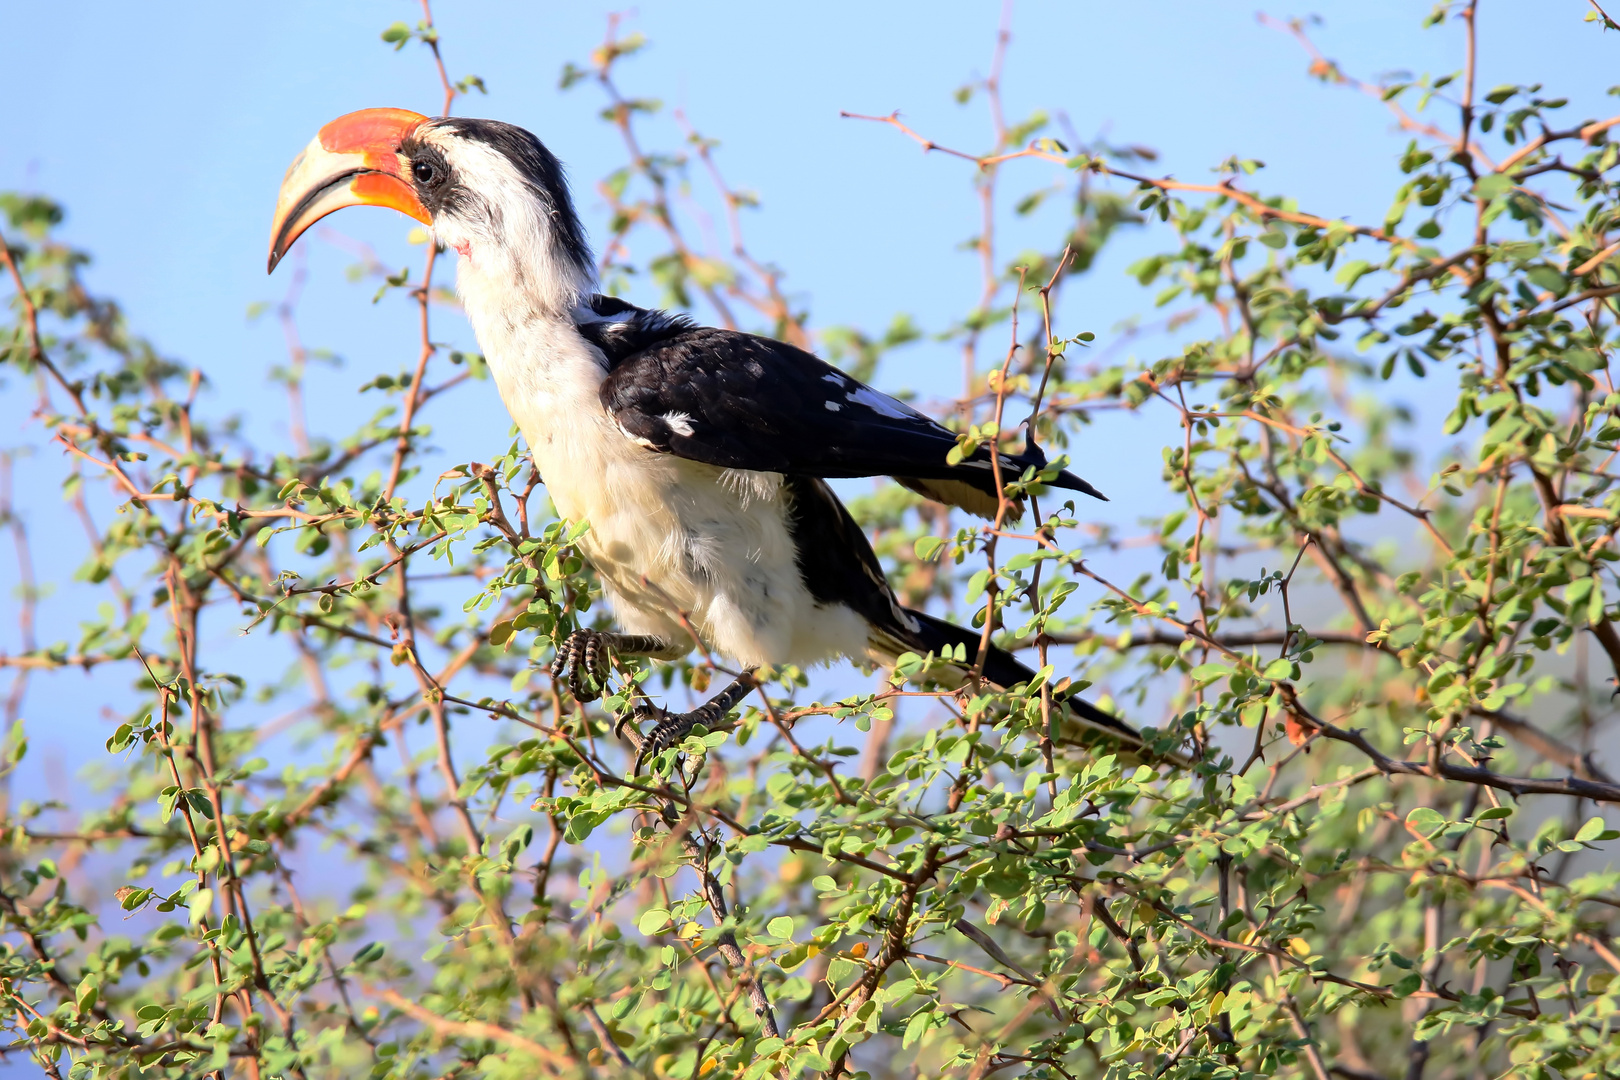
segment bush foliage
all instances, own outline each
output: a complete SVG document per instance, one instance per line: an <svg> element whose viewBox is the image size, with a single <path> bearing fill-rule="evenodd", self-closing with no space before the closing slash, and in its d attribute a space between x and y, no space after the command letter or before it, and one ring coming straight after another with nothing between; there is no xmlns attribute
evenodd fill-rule
<svg viewBox="0 0 1620 1080"><path fill-rule="evenodd" d="M1088 424L1121 410L1163 451L1163 513L1130 537L1089 527L1090 507L1041 496L1025 520L957 520L890 484L853 502L903 594L1020 647L1042 676L1022 692L932 689L920 656L835 701L811 673L782 669L726 730L697 735L638 778L612 724L641 680L654 695L704 691L715 662L622 666L605 701L582 707L546 671L555 646L576 625L608 625L598 586L571 545L589 523L556 521L521 445L502 438L455 450L478 460L429 476L428 424L462 396L492 394L479 357L441 350L429 332L451 299L431 243L421 271L378 281L423 332L416 369L369 381L389 403L346 435L308 433L300 418L304 346L277 375L295 409L286 444L259 445L197 398L204 370L163 357L79 278L87 256L52 237L63 211L44 196L6 195L7 394L38 397L30 439L90 531L83 577L99 594L77 641L41 647L26 639L43 592L25 577L5 750L8 773L24 767L25 732L52 708L29 677L83 668L124 704L105 747L79 761L98 786L67 831L49 804L6 805L0 993L8 1054L69 1077L1094 1076L1620 1076L1613 815L1620 788L1599 761L1620 654L1617 337L1620 117L1594 121L1538 86L1475 86L1473 2L1435 9L1467 45L1458 74L1368 88L1312 50L1312 76L1372 93L1409 135L1387 218L1373 226L1331 219L1264 190L1257 162L1232 160L1204 184L1160 177L1145 149L1076 145L1041 116L1001 121L1002 61L960 95L993 121L984 153L939 148L892 117L874 117L971 177L989 223L1059 200L1064 222L1037 253L1009 257L975 219L983 295L938 337L961 350L965 385L947 410L965 445L1035 438L1082 463L1108 460ZM636 126L655 105L618 89L640 41L615 27L589 60L563 74L625 136L626 164L605 179L604 285L647 280L705 318L811 345L865 378L922 331L903 318L883 332L816 327L735 230L753 198L721 180L710 139L647 149ZM1139 363L1053 317L1058 299L1122 227L1146 232L1160 251L1130 268L1160 312L1159 358ZM1132 758L1066 724L1052 692L1081 682L1193 764ZM711 184L735 231L713 250L694 238L678 195L685 184ZM210 643L239 629L290 669L221 670ZM408 58L441 45L428 20L383 33ZM300 724L296 746L242 717L269 701ZM483 83L446 77L447 106Z"/></svg>

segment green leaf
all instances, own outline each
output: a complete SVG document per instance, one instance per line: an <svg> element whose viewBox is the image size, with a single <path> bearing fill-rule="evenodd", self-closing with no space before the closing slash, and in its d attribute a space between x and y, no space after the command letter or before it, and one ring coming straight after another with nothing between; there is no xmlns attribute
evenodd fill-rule
<svg viewBox="0 0 1620 1080"><path fill-rule="evenodd" d="M1353 288L1360 278L1373 271L1371 264L1364 260L1353 260L1346 263L1339 271L1336 276L1336 280L1347 289Z"/></svg>
<svg viewBox="0 0 1620 1080"><path fill-rule="evenodd" d="M1431 837L1450 822L1431 807L1421 806L1410 811L1406 818L1407 825L1422 836Z"/></svg>
<svg viewBox="0 0 1620 1080"><path fill-rule="evenodd" d="M1605 838L1607 832L1605 818L1595 816L1586 820L1573 839L1584 842L1594 842ZM1620 835L1620 833L1615 833L1610 836Z"/></svg>
<svg viewBox="0 0 1620 1080"><path fill-rule="evenodd" d="M933 1010L925 1008L914 1014L908 1022L904 1030L902 1041L902 1047L909 1048L921 1038L932 1026Z"/></svg>
<svg viewBox="0 0 1620 1080"><path fill-rule="evenodd" d="M351 960L351 964L357 966L368 964L382 957L386 951L386 946L380 942L370 942L357 951Z"/></svg>
<svg viewBox="0 0 1620 1080"><path fill-rule="evenodd" d="M1527 279L1538 289L1552 293L1557 298L1561 298L1568 292L1569 283L1562 273L1550 266L1540 265L1529 269L1526 274Z"/></svg>
<svg viewBox="0 0 1620 1080"><path fill-rule="evenodd" d="M663 909L654 908L642 913L637 922L637 928L644 935L650 936L659 933L670 925L671 919L669 912Z"/></svg>
<svg viewBox="0 0 1620 1080"><path fill-rule="evenodd" d="M1265 668L1263 673L1264 677L1270 680L1283 680L1300 678L1298 668L1294 661L1283 658L1271 661Z"/></svg>
<svg viewBox="0 0 1620 1080"><path fill-rule="evenodd" d="M401 21L395 21L380 34L383 41L395 45L396 51L404 46L410 39L411 31L408 25Z"/></svg>
<svg viewBox="0 0 1620 1080"><path fill-rule="evenodd" d="M1489 201L1505 194L1513 188L1514 184L1512 177L1504 174L1492 173L1481 177L1474 185L1474 191L1477 198L1482 201Z"/></svg>

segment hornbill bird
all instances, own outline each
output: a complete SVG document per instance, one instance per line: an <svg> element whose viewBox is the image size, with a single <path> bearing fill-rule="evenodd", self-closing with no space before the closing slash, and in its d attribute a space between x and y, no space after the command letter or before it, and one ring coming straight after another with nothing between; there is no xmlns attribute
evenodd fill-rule
<svg viewBox="0 0 1620 1080"><path fill-rule="evenodd" d="M279 193L268 260L271 271L307 227L334 210L360 204L392 207L429 226L438 242L457 253L457 290L505 405L521 430L559 515L590 525L577 544L605 585L623 633L576 632L560 646L553 669L583 701L603 683L602 651L670 660L691 651L694 632L707 649L736 661L746 673L708 702L687 714L637 706L658 722L642 742L635 765L676 744L699 723L714 727L756 684L756 668L787 663L805 666L849 656L890 664L904 651L977 659L981 634L900 605L868 540L826 482L829 478L887 476L926 498L991 518L999 502L989 449L982 447L957 465L946 460L957 438L937 422L800 349L765 337L696 325L685 316L643 309L597 291L593 261L559 161L532 133L508 123L368 108L325 125L288 170ZM1064 702L1075 719L1137 749L1142 739L1132 727L1072 695ZM1010 654L991 646L981 671L987 682L1006 688L1032 679L1032 672ZM1012 479L1047 463L1032 441L1021 454L1000 453L1001 475ZM1062 470L1050 484L1102 498L1087 482Z"/></svg>

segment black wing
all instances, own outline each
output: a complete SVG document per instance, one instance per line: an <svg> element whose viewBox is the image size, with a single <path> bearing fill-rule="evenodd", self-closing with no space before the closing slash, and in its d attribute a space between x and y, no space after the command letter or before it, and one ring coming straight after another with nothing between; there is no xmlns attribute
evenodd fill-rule
<svg viewBox="0 0 1620 1080"><path fill-rule="evenodd" d="M625 432L651 449L722 467L826 478L887 475L928 497L992 517L997 494L988 450L983 448L957 466L946 461L956 436L929 417L843 373L809 353L782 342L733 331L700 327L656 313L629 310L663 320L656 328L634 318L585 324L579 328L608 355L610 371L600 390L603 404ZM1035 447L1017 455L1000 455L1004 479L1016 478L1027 466L1044 467L1045 459ZM1065 471L1053 481L1054 485L1103 498L1085 481ZM621 301L601 301L615 315L629 315Z"/></svg>

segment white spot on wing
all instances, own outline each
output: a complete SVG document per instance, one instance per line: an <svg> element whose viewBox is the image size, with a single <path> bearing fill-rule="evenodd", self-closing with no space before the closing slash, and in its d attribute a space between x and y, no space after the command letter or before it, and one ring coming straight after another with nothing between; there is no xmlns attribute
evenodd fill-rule
<svg viewBox="0 0 1620 1080"><path fill-rule="evenodd" d="M920 622L906 609L895 602L891 596L891 610L899 622L914 633L920 632Z"/></svg>
<svg viewBox="0 0 1620 1080"><path fill-rule="evenodd" d="M680 412L670 412L662 416L663 420L675 433L688 438L694 434L690 415Z"/></svg>
<svg viewBox="0 0 1620 1080"><path fill-rule="evenodd" d="M840 411L842 407L839 403L828 400L824 403L827 410L834 412Z"/></svg>
<svg viewBox="0 0 1620 1080"><path fill-rule="evenodd" d="M650 440L642 436L633 433L622 424L616 422L616 426L620 433L630 440L643 448L655 450L657 449L656 445Z"/></svg>
<svg viewBox="0 0 1620 1080"><path fill-rule="evenodd" d="M846 399L851 403L863 405L884 416L895 419L927 419L923 414L895 399L865 386L858 386L854 389L846 392Z"/></svg>

